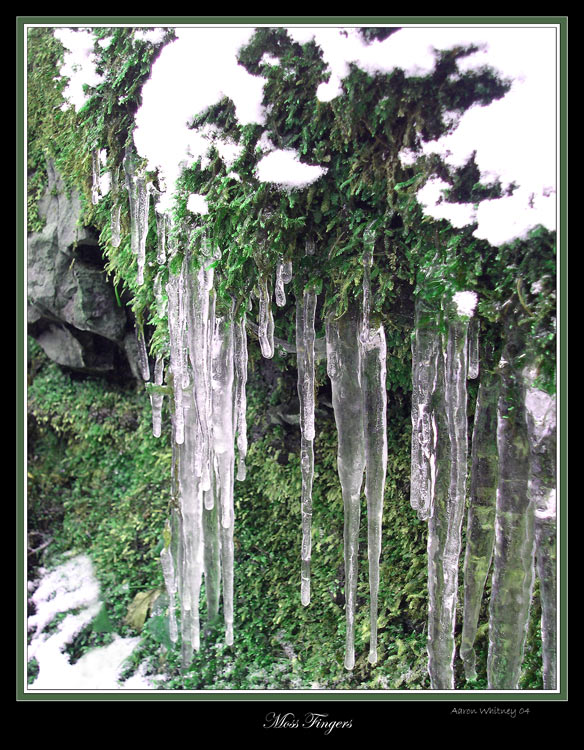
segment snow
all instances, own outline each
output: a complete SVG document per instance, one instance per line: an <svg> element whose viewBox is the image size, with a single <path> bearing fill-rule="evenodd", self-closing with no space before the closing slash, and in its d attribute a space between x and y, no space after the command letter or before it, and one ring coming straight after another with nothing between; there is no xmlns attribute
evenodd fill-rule
<svg viewBox="0 0 584 750"><path fill-rule="evenodd" d="M257 173L260 181L273 183L289 189L298 189L306 187L317 180L329 170L317 165L310 165L300 162L298 155L293 149L278 149L264 156L257 165Z"/></svg>
<svg viewBox="0 0 584 750"><path fill-rule="evenodd" d="M476 306L478 298L476 293L471 291L458 291L453 296L453 301L459 315L470 318L472 316Z"/></svg>
<svg viewBox="0 0 584 750"><path fill-rule="evenodd" d="M81 28L77 29L69 28L57 28L54 33L55 37L62 43L66 50L64 57L64 62L60 70L60 75L69 78L69 82L63 93L66 100L78 111L87 101L88 97L83 90L83 85L96 86L103 80L96 70L94 54L94 37L91 29ZM63 109L68 108L65 104Z"/></svg>
<svg viewBox="0 0 584 750"><path fill-rule="evenodd" d="M209 210L207 202L205 196L198 194L191 194L188 199L187 204L187 209L192 212L197 214L204 215L208 214Z"/></svg>
<svg viewBox="0 0 584 750"><path fill-rule="evenodd" d="M139 637L125 638L115 635L111 644L87 652L74 664L70 663L65 649L82 629L91 623L102 608L99 592L99 585L95 577L91 561L85 554L72 557L52 571L40 570L41 577L31 598L36 608L36 613L28 618L28 629L32 636L27 655L28 661L35 659L39 668L38 676L30 686L29 690L99 690L152 689L156 687L144 676L144 666L128 682L120 683L120 676L124 663L133 652L140 641ZM67 613L54 632L47 632L47 628L59 613Z"/></svg>

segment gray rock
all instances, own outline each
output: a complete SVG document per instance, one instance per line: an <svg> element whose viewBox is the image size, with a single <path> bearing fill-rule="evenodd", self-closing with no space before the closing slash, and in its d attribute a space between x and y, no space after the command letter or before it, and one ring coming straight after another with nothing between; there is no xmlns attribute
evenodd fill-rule
<svg viewBox="0 0 584 750"><path fill-rule="evenodd" d="M47 190L39 202L39 213L46 220L42 232L28 234L27 285L28 304L27 317L30 331L50 357L60 364L82 370L105 371L114 369L116 360L115 349L126 357L126 339L129 326L126 311L118 305L112 285L107 278L95 231L81 224L81 202L78 192L69 192L53 164L49 162L47 169L49 182Z"/></svg>

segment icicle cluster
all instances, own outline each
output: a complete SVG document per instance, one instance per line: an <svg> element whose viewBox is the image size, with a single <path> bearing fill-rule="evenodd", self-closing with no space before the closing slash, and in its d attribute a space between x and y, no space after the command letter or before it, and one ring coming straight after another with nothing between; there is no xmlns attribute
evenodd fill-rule
<svg viewBox="0 0 584 750"><path fill-rule="evenodd" d="M352 669L355 663L354 642L361 490L365 473L365 492L367 499L369 574L370 588L370 645L369 660L373 665L377 660L377 623L379 572L384 489L387 463L386 397L386 345L383 327L372 328L370 322L370 271L372 260L372 240L368 241L364 254L363 305L361 311L352 305L339 320L330 315L326 322L327 370L332 386L333 405L338 435L338 470L344 505L344 545L345 567L346 625L345 668Z"/></svg>
<svg viewBox="0 0 584 750"><path fill-rule="evenodd" d="M186 253L179 273L170 274L167 285L170 358L167 379L172 386L173 460L173 514L160 558L169 597L171 638L177 642L180 633L183 667L190 663L193 651L200 648L200 622L199 611L201 588L204 579L208 622L217 617L222 596L226 644L233 644L233 539L234 517L233 494L236 432L238 436L239 478L245 478L245 456L247 445L245 416L247 368L247 342L244 317L235 323L233 308L224 315L215 314L214 271L204 254L193 258ZM162 394L154 389L151 394L154 434L160 434ZM163 385L163 361L159 356L155 368L155 386ZM176 621L175 602L177 596L180 603L180 624ZM160 305L162 297L161 288L155 292ZM165 218L162 231L168 228Z"/></svg>
<svg viewBox="0 0 584 750"><path fill-rule="evenodd" d="M463 291L444 307L447 331L439 334L438 311L432 311L420 294L416 301L416 328L412 344L412 455L411 504L421 518L428 518L428 577L429 599L428 632L429 672L433 689L454 689L454 636L462 521L466 495L467 457L467 404L466 379L479 377L479 348L482 367L474 420L471 455L470 492L466 534L463 625L460 652L467 680L477 679L474 645L487 574L492 567L489 625L488 683L490 689L518 689L535 572L540 576L542 595L542 639L544 643L544 687L556 685L555 607L555 405L552 398L533 387L534 373L527 375L518 369L524 353L523 331L511 314L506 321L504 349L498 371L494 366L492 346L479 344L479 322L469 319L477 300Z"/></svg>

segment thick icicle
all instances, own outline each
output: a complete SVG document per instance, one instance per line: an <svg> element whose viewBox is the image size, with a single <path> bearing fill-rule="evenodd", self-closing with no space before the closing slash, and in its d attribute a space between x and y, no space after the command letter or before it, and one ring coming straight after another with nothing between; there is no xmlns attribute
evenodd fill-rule
<svg viewBox="0 0 584 750"><path fill-rule="evenodd" d="M528 484L530 499L535 505L536 569L539 580L542 612L541 623L544 689L552 690L557 688L557 649L556 622L557 616L556 605L557 593L556 570L556 397L537 388L534 384L536 374L532 369L525 372L526 380L526 407L527 427L530 450L530 460Z"/></svg>
<svg viewBox="0 0 584 750"><path fill-rule="evenodd" d="M203 524L204 540L204 574L208 621L212 623L218 615L220 595L221 571L221 561L219 515L218 506L214 501L208 502L206 495L213 494L214 490L213 484L209 489L204 492Z"/></svg>
<svg viewBox="0 0 584 750"><path fill-rule="evenodd" d="M152 417L153 435L159 438L161 434L162 412L162 407L164 395L158 391L153 391L150 395L152 411ZM164 360L162 356L158 356L155 363L154 380L154 385L160 388L163 384L164 374Z"/></svg>
<svg viewBox="0 0 584 750"><path fill-rule="evenodd" d="M198 271L188 274L188 285L191 297L187 312L188 328L188 350L192 370L194 399L201 431L201 440L197 446L195 472L202 480L202 489L206 491L210 488L211 476L211 352L210 337L212 333L213 320L210 316L212 309L210 303L211 291L213 283L213 269L202 266ZM207 506L212 502L212 492L205 495Z"/></svg>
<svg viewBox="0 0 584 750"><path fill-rule="evenodd" d="M535 503L530 499L528 490L529 468L529 447L525 411L524 386L517 364L523 353L523 329L517 325L517 318L510 314L505 323L506 341L500 365L501 388L498 404L498 420L497 435L499 467L495 528L494 564L490 604L489 637L490 642L487 668L489 689L518 689L524 645L527 632L534 575L535 519Z"/></svg>
<svg viewBox="0 0 584 750"><path fill-rule="evenodd" d="M361 363L363 398L363 416L365 443L366 471L365 491L367 499L369 579L370 587L370 645L369 662L373 664L377 663L377 624L379 577L379 566L381 551L383 505L385 480L387 464L387 434L386 413L387 403L386 380L386 344L384 328L380 326L377 330L370 330L366 341L362 341Z"/></svg>
<svg viewBox="0 0 584 750"><path fill-rule="evenodd" d="M126 183L129 195L130 220L131 228L131 250L137 257L137 284L141 286L144 282L144 275L146 240L148 232L148 221L150 198L150 190L145 180L145 176L142 170L138 170L135 165L135 153L127 147L124 162L124 166L126 177Z"/></svg>
<svg viewBox="0 0 584 750"><path fill-rule="evenodd" d="M259 308L258 331L259 338L262 355L266 358L272 358L274 354L274 324L268 276L264 276L260 281L259 286Z"/></svg>
<svg viewBox="0 0 584 750"><path fill-rule="evenodd" d="M119 198L119 169L114 169L112 173L112 192L113 200L110 219L111 233L111 243L113 247L119 247L121 240L121 204Z"/></svg>
<svg viewBox="0 0 584 750"><path fill-rule="evenodd" d="M454 635L458 582L458 570L461 545L461 529L466 497L467 453L467 337L469 318L461 309L454 300L447 309L448 331L442 337L442 345L435 396L438 400L436 411L437 440L435 493L432 513L428 526L428 577L429 599L428 634L428 668L433 689L454 689Z"/></svg>
<svg viewBox="0 0 584 750"><path fill-rule="evenodd" d="M315 317L317 296L312 287L308 285L303 292L302 298L297 300L296 309L296 342L299 398L300 406L301 449L302 492L301 497L302 536L301 553L301 602L306 607L310 602L310 570L311 564L312 490L314 471L314 449L313 444L315 433L314 411L315 407ZM310 239L306 241L305 252L311 256L314 252L314 242Z"/></svg>
<svg viewBox="0 0 584 750"><path fill-rule="evenodd" d="M467 377L470 379L476 379L479 375L479 337L480 322L477 317L473 317L469 325L468 340L468 372Z"/></svg>
<svg viewBox="0 0 584 750"><path fill-rule="evenodd" d="M437 332L438 328L434 312L426 303L421 296L417 296L415 304L415 328L412 340L412 407L411 411L412 425L411 476L410 503L421 520L426 520L432 513L435 483L436 463L436 424L433 412L432 397L436 387L439 349L440 340Z"/></svg>
<svg viewBox="0 0 584 750"><path fill-rule="evenodd" d="M180 506L182 521L182 547L181 628L183 659L183 666L187 666L190 662L193 649L198 650L200 646L199 598L202 579L204 556L203 533L203 492L194 471L194 449L199 436L195 407L190 398L185 398L183 402L184 424L184 442L179 448L178 476L179 480Z"/></svg>
<svg viewBox="0 0 584 750"><path fill-rule="evenodd" d="M168 320L170 347L170 366L173 383L174 407L174 439L177 444L182 444L184 440L183 387L185 365L184 356L184 326L180 308L179 289L184 280L182 274L178 275L171 275L166 287L168 298Z"/></svg>
<svg viewBox="0 0 584 750"><path fill-rule="evenodd" d="M467 680L476 680L476 657L474 647L481 603L488 572L492 562L495 528L495 514L498 473L497 436L497 405L499 380L493 369L492 353L483 349L484 368L481 377L476 404L472 439L470 499L466 531L466 548L464 570L464 603L463 626L460 650Z"/></svg>
<svg viewBox="0 0 584 750"><path fill-rule="evenodd" d="M166 588L169 598L169 633L171 642L176 643L178 639L178 628L176 616L176 596L178 589L178 581L171 546L172 534L170 524L168 522L164 532L165 540L165 544L160 554L161 564Z"/></svg>
<svg viewBox="0 0 584 750"><path fill-rule="evenodd" d="M227 645L233 644L233 572L234 556L233 541L234 519L233 497L234 473L233 397L234 364L233 359L233 331L232 310L230 316L216 316L213 341L212 398L215 502L218 507L221 544L221 562L223 585L223 612L226 631L225 640Z"/></svg>
<svg viewBox="0 0 584 750"><path fill-rule="evenodd" d="M100 163L99 149L94 149L92 152L92 204L94 205L98 204L102 196L100 180Z"/></svg>
<svg viewBox="0 0 584 750"><path fill-rule="evenodd" d="M138 350L138 354L140 370L143 380L148 381L150 380L150 370L148 357L144 334L143 328L139 325L136 329L136 339Z"/></svg>
<svg viewBox="0 0 584 750"><path fill-rule="evenodd" d="M289 259L283 259L282 262L282 270L281 274L282 280L284 284L289 284L292 280L293 274L293 270L292 261Z"/></svg>
<svg viewBox="0 0 584 750"><path fill-rule="evenodd" d="M163 210L159 209L157 204L155 208L155 213L157 229L157 261L159 265L164 265L166 262L166 255L167 237L170 224L170 219L167 213Z"/></svg>
<svg viewBox="0 0 584 750"><path fill-rule="evenodd" d="M346 629L345 667L351 670L354 666L354 642L360 508L360 497L365 465L365 453L363 423L363 409L361 387L361 369L359 340L360 320L356 308L352 307L338 320L329 317L326 322L327 370L332 386L332 398L338 437L337 464L344 505L344 533Z"/></svg>
<svg viewBox="0 0 584 750"><path fill-rule="evenodd" d="M284 267L284 262L281 258L277 263L276 268L275 295L275 299L277 306L282 307L286 304L286 297L284 287L283 273Z"/></svg>
<svg viewBox="0 0 584 750"><path fill-rule="evenodd" d="M245 310L239 320L234 323L234 358L236 379L234 413L234 428L237 435L238 461L236 477L238 481L244 481L246 477L246 468L245 461L248 447L246 413L247 407L246 390L248 359L246 323L246 314Z"/></svg>

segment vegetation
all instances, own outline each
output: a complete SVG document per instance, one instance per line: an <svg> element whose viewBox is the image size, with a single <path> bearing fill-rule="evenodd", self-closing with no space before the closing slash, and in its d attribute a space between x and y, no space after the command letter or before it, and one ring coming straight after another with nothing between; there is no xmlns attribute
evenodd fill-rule
<svg viewBox="0 0 584 750"><path fill-rule="evenodd" d="M436 173L452 185L449 200L468 203L502 194L500 186L482 187L474 159L453 175L435 158L418 159L414 168L401 165L398 153L447 132L446 111L462 113L474 103L486 104L504 95L509 85L486 70L452 78L457 59L469 53L462 48L443 54L431 76L408 78L400 71L374 77L354 67L344 82L344 96L327 103L317 101L316 88L328 76L317 45L293 43L284 29L260 29L239 56L242 66L267 78L264 103L271 105L265 131L278 148L295 148L305 162L327 165L327 174L305 191L285 192L257 179L261 126L237 124L233 103L227 98L198 117L192 127L212 124L243 149L238 161L228 169L215 149L208 163L197 162L183 173L173 217L178 249L170 264L158 267L155 218L151 212L144 285L136 284L136 259L130 249L128 200L124 190L106 195L96 206L91 203L91 161L94 150L107 148L107 170L119 170L151 66L173 32L158 44L136 39L131 28L99 29L102 80L82 110L61 109L64 81L55 77L63 52L49 28L29 31L29 228L42 227L35 205L45 186L44 160L52 159L70 187L82 191L85 224L97 227L111 282L124 293L139 326L144 325L152 357L168 348L167 320L154 299L154 275L176 273L190 242L196 249L205 239L223 251L215 261L219 309L234 298L239 309L281 256L294 260L294 293L310 280L319 291L318 336L328 310L341 314L361 294L363 233L375 231L373 317L385 326L387 339L388 453L381 574L378 666L365 661L369 629L366 554L361 554L355 670L344 670L343 510L336 468L336 436L325 367L319 363L313 511L313 594L310 608L300 606L300 431L277 415L295 410L296 363L278 353L269 363L251 346L248 393L249 450L246 482L236 484L235 647L223 646L221 629L209 628L187 674L180 672L179 655L171 649L164 607L154 608L143 629L144 640L135 660L150 659L152 672L168 674L167 689L267 689L288 688L427 689L425 627L427 610L425 528L409 507L411 336L415 295L423 295L429 303L461 289L478 292L481 333L499 347L504 314L513 308L516 324L529 330L527 357L538 366L541 386L551 392L555 383L555 235L540 227L527 239L496 248L473 236L474 226L459 229L423 216L414 192ZM168 429L159 439L152 438L149 400L143 385L122 386L61 371L31 340L29 355L29 527L50 542L51 556L70 549L89 550L102 585L107 620L117 632L131 632L124 620L135 594L164 587L158 558L170 500L171 447ZM293 341L294 306L289 303L277 313L275 335ZM535 623L529 641L530 666L524 687L541 688L539 672L533 666L540 642ZM123 235L119 248L112 245L110 215L113 200L121 200ZM190 193L206 195L209 215L197 218L185 208ZM304 255L304 238L313 238L319 251L313 257ZM478 635L483 675L487 646L484 628ZM77 648L90 647L101 637L85 633ZM278 65L261 62L266 51L280 60ZM366 29L363 36L371 41L379 30Z"/></svg>

